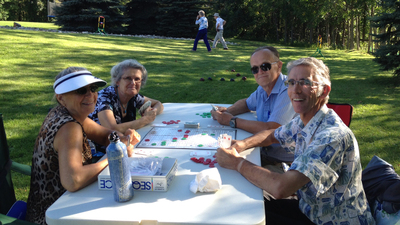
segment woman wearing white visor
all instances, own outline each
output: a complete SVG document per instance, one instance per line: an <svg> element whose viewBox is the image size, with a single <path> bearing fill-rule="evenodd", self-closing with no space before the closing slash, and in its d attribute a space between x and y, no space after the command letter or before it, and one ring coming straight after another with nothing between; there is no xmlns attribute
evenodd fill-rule
<svg viewBox="0 0 400 225"><path fill-rule="evenodd" d="M106 82L94 76L84 68L76 67L69 67L58 74L53 85L55 95L58 105L49 112L43 123L35 144L32 160L32 169L30 191L27 203L27 220L33 222L41 224L45 224L45 213L48 207L52 204L67 190L71 192L77 191L97 180L97 176L108 164L107 158L96 163L92 163L92 159L91 150L89 146L88 139L95 141L100 144L107 146L109 143L107 136L113 131L103 127L87 117L94 110L98 96L97 91L98 87L106 86ZM135 131L130 129L125 132L125 136L119 132L121 139L128 147L128 154L133 153L133 145L139 142L139 136Z"/></svg>

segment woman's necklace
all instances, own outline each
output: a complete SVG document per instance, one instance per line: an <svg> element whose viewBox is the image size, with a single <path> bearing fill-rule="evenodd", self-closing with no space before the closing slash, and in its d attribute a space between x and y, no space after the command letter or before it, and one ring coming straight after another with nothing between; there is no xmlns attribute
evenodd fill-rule
<svg viewBox="0 0 400 225"><path fill-rule="evenodd" d="M121 102L121 105L124 110L124 114L128 113L127 112L127 110Z"/></svg>
<svg viewBox="0 0 400 225"><path fill-rule="evenodd" d="M124 114L128 113L127 112L127 108L129 103L129 100L126 107L125 108L121 101L119 97L118 90L115 92L117 92L117 96L119 100L120 104L124 110Z"/></svg>

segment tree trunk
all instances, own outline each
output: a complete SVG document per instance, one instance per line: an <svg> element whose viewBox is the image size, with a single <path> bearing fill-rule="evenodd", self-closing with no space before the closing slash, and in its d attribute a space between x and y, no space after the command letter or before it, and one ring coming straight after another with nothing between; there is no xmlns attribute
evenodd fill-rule
<svg viewBox="0 0 400 225"><path fill-rule="evenodd" d="M349 38L348 43L349 41L348 48L351 50L355 49L354 48L354 17L353 13L351 13L351 17L349 27ZM352 11L352 7L350 10Z"/></svg>
<svg viewBox="0 0 400 225"><path fill-rule="evenodd" d="M284 28L284 43L287 44L288 42L288 21L287 16L284 20L284 25L285 23Z"/></svg>
<svg viewBox="0 0 400 225"><path fill-rule="evenodd" d="M279 27L277 19L277 16L275 15L274 14L273 18L276 29L276 41L279 42L279 32L278 27Z"/></svg>
<svg viewBox="0 0 400 225"><path fill-rule="evenodd" d="M345 42L346 34L346 21L344 18L343 22L342 27L343 25L342 34L342 45L344 49L346 46L346 40Z"/></svg>
<svg viewBox="0 0 400 225"><path fill-rule="evenodd" d="M331 42L330 37L330 28L328 20L329 22L329 18L326 22L326 40L327 46L330 46L331 43L330 40Z"/></svg>
<svg viewBox="0 0 400 225"><path fill-rule="evenodd" d="M293 17L291 21L291 31L290 33L291 45L295 44L294 43L294 32L293 28L294 30L293 26L295 18Z"/></svg>
<svg viewBox="0 0 400 225"><path fill-rule="evenodd" d="M370 25L368 42L368 53L372 53L374 52L372 40L372 29L371 22L370 20ZM375 16L374 15L374 6L372 6L371 9L371 17ZM372 46L372 50L371 52L371 48Z"/></svg>
<svg viewBox="0 0 400 225"><path fill-rule="evenodd" d="M359 25L360 27L359 21L360 19L358 15L356 18L356 44L357 46L356 47L358 51L360 48L360 32Z"/></svg>

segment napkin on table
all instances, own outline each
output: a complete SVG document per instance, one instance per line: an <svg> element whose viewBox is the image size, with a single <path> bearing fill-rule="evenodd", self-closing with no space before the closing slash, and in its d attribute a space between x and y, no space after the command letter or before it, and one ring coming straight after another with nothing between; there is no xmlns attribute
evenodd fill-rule
<svg viewBox="0 0 400 225"><path fill-rule="evenodd" d="M221 179L219 172L217 168L209 168L211 169L206 169L198 173L195 178L190 184L190 190L194 193L198 192L196 191L203 192L215 192L221 189L222 184Z"/></svg>

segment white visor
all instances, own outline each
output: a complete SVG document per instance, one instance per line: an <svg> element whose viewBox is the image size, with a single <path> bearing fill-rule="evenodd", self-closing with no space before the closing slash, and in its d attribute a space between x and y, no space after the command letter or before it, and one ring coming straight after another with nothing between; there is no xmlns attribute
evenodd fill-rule
<svg viewBox="0 0 400 225"><path fill-rule="evenodd" d="M106 86L107 82L103 80L93 76L92 73L86 70L81 70L83 71L79 71L71 73L61 77L54 82L53 88L56 94L62 94L76 90L80 88L94 83L99 87Z"/></svg>

